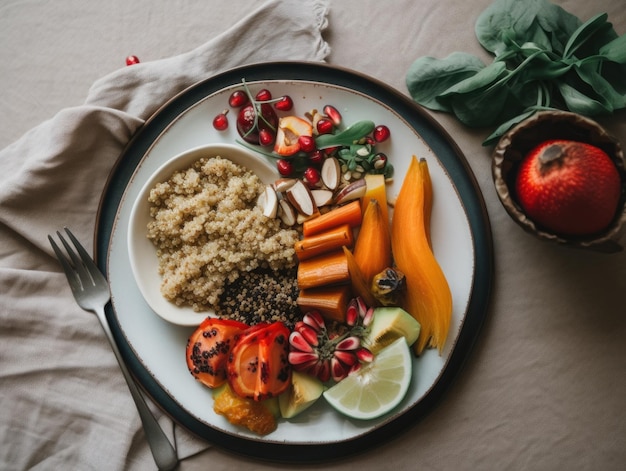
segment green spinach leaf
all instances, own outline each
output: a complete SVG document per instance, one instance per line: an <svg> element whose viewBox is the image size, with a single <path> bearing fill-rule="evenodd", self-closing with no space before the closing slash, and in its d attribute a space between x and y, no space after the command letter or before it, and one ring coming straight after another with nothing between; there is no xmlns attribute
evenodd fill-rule
<svg viewBox="0 0 626 471"><path fill-rule="evenodd" d="M443 59L438 59L430 57L424 57L417 60L409 68L406 78L407 88L414 99L423 105L433 110L451 112L451 109L438 99L441 94L452 86L478 73L485 65L481 60L470 54L459 52L455 52Z"/></svg>

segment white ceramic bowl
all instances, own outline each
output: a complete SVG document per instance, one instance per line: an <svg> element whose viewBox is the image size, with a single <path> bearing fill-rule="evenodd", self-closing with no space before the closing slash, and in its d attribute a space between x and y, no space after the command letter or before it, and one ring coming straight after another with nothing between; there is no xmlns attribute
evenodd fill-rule
<svg viewBox="0 0 626 471"><path fill-rule="evenodd" d="M180 307L165 299L160 291L161 277L158 272L158 260L155 247L147 237L147 225L150 220L148 196L150 191L157 183L165 181L176 171L190 167L195 161L202 157L209 157L220 156L245 167L257 174L264 183L273 183L278 176L274 166L264 157L240 146L227 144L215 144L193 148L173 157L156 170L142 188L131 210L128 233L128 246L131 268L138 287L143 297L152 310L162 318L171 323L179 325L192 326L199 325L202 320L214 313L210 311L196 312L190 307Z"/></svg>

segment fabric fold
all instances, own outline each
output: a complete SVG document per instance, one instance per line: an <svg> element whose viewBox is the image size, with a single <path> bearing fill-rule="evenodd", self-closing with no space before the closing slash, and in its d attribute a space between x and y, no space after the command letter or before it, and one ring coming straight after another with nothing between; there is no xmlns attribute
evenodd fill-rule
<svg viewBox="0 0 626 471"><path fill-rule="evenodd" d="M327 24L328 0L268 0L217 37L187 53L157 61L142 63L117 70L95 82L82 106L65 109L0 152L0 362L0 443L0 469L150 469L154 464L136 410L115 359L95 317L79 309L46 238L64 226L70 227L88 250L92 250L98 205L109 174L130 138L163 103L195 83L230 68L257 62L296 60L323 61L331 50L321 35ZM177 426L152 405L167 433L175 440L181 460L211 446Z"/></svg>

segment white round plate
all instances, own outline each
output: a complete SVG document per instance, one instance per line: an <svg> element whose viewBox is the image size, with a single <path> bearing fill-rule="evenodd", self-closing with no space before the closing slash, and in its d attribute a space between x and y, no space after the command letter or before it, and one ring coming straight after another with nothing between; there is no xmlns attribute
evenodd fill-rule
<svg viewBox="0 0 626 471"><path fill-rule="evenodd" d="M96 253L98 263L107 274L111 284L112 304L107 313L114 334L129 366L144 388L171 417L197 435L232 451L265 459L306 462L346 456L380 443L416 422L437 404L466 359L479 332L487 311L493 272L491 231L481 193L462 153L437 123L405 96L378 81L352 71L319 63L282 62L251 65L231 70L205 80L174 97L151 118L133 139L120 159L103 196L98 217ZM127 240L132 209L146 183L157 169L177 154L208 144L234 144L238 137L231 116L231 125L225 133L214 130L211 123L214 116L226 107L229 94L240 86L244 78L252 91L267 87L276 97L287 93L295 102L294 114L301 115L309 110L331 104L338 108L346 124L368 119L391 128L392 138L379 146L395 166L395 181L387 193L392 197L397 195L412 154L427 159L433 184L432 242L435 254L450 284L454 307L448 340L441 355L432 349L415 359L410 389L402 403L386 416L366 422L342 417L322 400L293 420L280 420L276 432L260 437L234 426L213 412L211 392L190 375L185 364L185 346L193 327L175 325L154 314L142 295L131 269Z"/></svg>

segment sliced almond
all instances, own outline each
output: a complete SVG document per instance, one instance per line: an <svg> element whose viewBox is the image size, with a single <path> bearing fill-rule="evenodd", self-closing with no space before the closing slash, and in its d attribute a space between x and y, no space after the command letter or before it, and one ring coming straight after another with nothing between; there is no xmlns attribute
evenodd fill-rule
<svg viewBox="0 0 626 471"><path fill-rule="evenodd" d="M331 204L333 200L333 193L331 190L323 189L312 189L311 192L313 199L315 203L318 208L324 206Z"/></svg>
<svg viewBox="0 0 626 471"><path fill-rule="evenodd" d="M280 178L274 182L273 186L276 191L276 192L281 193L285 192L295 184L297 180L293 178Z"/></svg>
<svg viewBox="0 0 626 471"><path fill-rule="evenodd" d="M275 218L277 214L278 204L278 198L276 192L272 186L273 185L266 185L264 190L257 199L257 204L261 209L264 215L269 218Z"/></svg>
<svg viewBox="0 0 626 471"><path fill-rule="evenodd" d="M285 199L280 199L278 209L278 216L286 226L293 226L296 222L297 215L296 212L290 203Z"/></svg>
<svg viewBox="0 0 626 471"><path fill-rule="evenodd" d="M286 191L287 198L296 210L298 212L306 216L311 216L317 209L309 188L299 179L293 186Z"/></svg>
<svg viewBox="0 0 626 471"><path fill-rule="evenodd" d="M328 157L324 162L322 166L321 173L321 179L325 186L331 190L336 190L341 180L341 166L338 159L334 157Z"/></svg>
<svg viewBox="0 0 626 471"><path fill-rule="evenodd" d="M365 179L361 177L361 179L353 181L343 188L340 191L337 195L335 202L338 204L342 204L349 201L363 197L365 194L367 189L367 185Z"/></svg>

